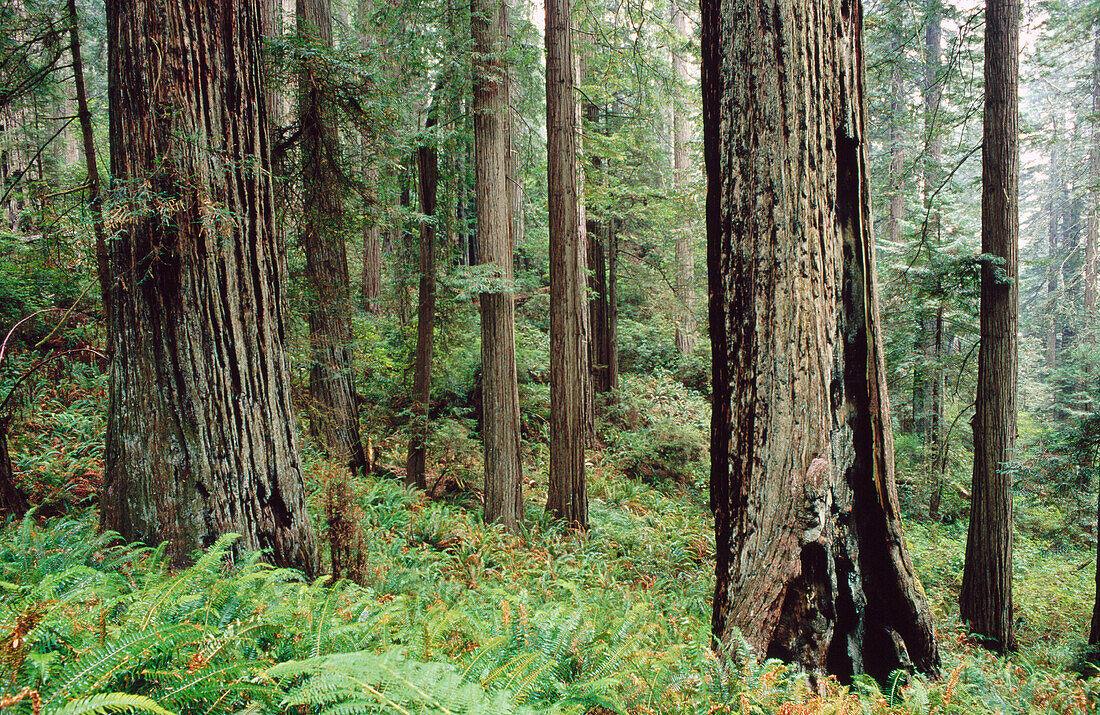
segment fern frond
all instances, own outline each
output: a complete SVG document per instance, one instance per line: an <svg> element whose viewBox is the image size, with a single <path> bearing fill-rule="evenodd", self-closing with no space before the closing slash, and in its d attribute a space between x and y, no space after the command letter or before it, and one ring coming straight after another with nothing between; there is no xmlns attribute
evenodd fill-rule
<svg viewBox="0 0 1100 715"><path fill-rule="evenodd" d="M62 671L51 691L47 706L55 703L58 698L66 697L72 694L93 692L102 687L112 678L124 670L142 665L151 653L170 650L187 637L196 635L196 629L188 623L164 628L130 633L100 648L93 650Z"/></svg>
<svg viewBox="0 0 1100 715"><path fill-rule="evenodd" d="M123 693L101 693L69 701L58 709L52 709L48 707L45 710L46 715L105 715L109 713L132 712L147 712L156 715L174 715L174 713L164 708L155 701L145 696Z"/></svg>

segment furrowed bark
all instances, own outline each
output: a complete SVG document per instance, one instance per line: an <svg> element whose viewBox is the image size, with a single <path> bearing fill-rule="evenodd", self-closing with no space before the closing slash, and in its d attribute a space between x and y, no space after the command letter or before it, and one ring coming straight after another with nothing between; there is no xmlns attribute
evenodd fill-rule
<svg viewBox="0 0 1100 715"><path fill-rule="evenodd" d="M257 0L163 3L146 0L111 0L107 3L111 160L117 192L127 198L130 210L108 247L112 281L109 319L114 351L110 372L105 484L101 498L103 525L129 541L166 542L172 564L186 564L191 552L232 531L241 534L242 547L266 550L272 563L317 572L316 548L307 510L291 403L282 303L286 274L283 256L276 246L270 174L270 151L261 59L261 3Z"/></svg>
<svg viewBox="0 0 1100 715"><path fill-rule="evenodd" d="M507 4L502 0L474 0L470 10L475 55L473 111L476 181L477 237L480 264L491 267L503 284L499 289L481 294L482 420L485 465L484 488L484 516L487 521L499 521L510 531L517 532L523 516L522 503L520 417L514 333L513 251L512 193L509 186L508 163L511 140L510 129L508 68L504 58L507 28Z"/></svg>
<svg viewBox="0 0 1100 715"><path fill-rule="evenodd" d="M971 510L960 604L960 617L988 648L1000 652L1015 650L1012 596L1013 507L1011 463L1016 435L1016 407L1018 296L1018 194L1019 150L1018 146L1019 26L1020 5L1018 0L986 0L985 103L983 126L982 252L997 259L983 262L981 273L980 341L976 409L973 420L974 460Z"/></svg>
<svg viewBox="0 0 1100 715"><path fill-rule="evenodd" d="M584 241L581 235L577 173L576 104L574 98L574 66L570 21L571 0L546 0L546 62L548 182L551 303L551 376L550 474L546 509L556 517L580 528L587 528L588 510L585 471L585 448L589 436L588 337L586 333L587 288Z"/></svg>
<svg viewBox="0 0 1100 715"><path fill-rule="evenodd" d="M708 179L707 216L713 380L711 500L716 522L717 577L713 619L714 638L729 647L738 631L758 655L794 662L813 674L830 673L847 682L862 672L884 681L897 668L934 672L939 662L930 613L904 544L893 470L893 450L878 311L865 149L860 4L841 0L811 3L788 0L703 0L704 154Z"/></svg>
<svg viewBox="0 0 1100 715"><path fill-rule="evenodd" d="M417 322L417 336L414 371L412 411L405 481L406 485L426 490L426 446L429 430L431 372L434 344L435 303L436 287L435 283L436 205L438 177L438 155L435 147L426 144L418 147L417 160L419 179L420 211L427 218L420 223L419 274ZM435 125L435 103L439 96L438 87L425 126L429 129Z"/></svg>

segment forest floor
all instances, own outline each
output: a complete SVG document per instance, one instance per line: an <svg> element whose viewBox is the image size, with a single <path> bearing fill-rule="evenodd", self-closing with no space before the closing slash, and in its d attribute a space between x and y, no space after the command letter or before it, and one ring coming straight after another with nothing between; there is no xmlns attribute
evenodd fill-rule
<svg viewBox="0 0 1100 715"><path fill-rule="evenodd" d="M660 378L627 380L628 396L601 429L601 448L592 452L589 469L592 529L582 534L549 522L538 505L545 492L545 447L531 439L526 482L526 532L516 537L481 522L476 489L456 490L437 500L410 493L393 476L352 477L307 452L307 470L319 535L351 551L345 565L358 583L304 582L292 573L269 570L249 555L233 561L227 540L182 573L169 573L159 551L115 544L96 534L97 512L90 501L102 467L103 380L83 373L42 389L21 420L11 446L19 477L48 507L0 532L0 673L3 711L101 713L130 709L162 713L375 712L778 713L1087 713L1100 708L1100 681L1076 673L1091 614L1095 567L1093 543L1035 526L1060 523L1053 506L1027 507L1016 543L1016 601L1021 652L1006 661L983 651L957 624L957 601L966 535L964 518L947 525L910 517L905 525L912 555L936 615L944 669L939 679L901 678L885 686L861 679L846 687L830 681L815 687L777 661L723 669L709 646L714 540L700 458L676 478L639 456L676 425L694 434L701 428L700 402ZM459 473L458 486L472 482L475 466L440 452L437 471ZM325 507L342 509L359 528L333 535L324 522ZM352 501L333 505L331 485L345 482L351 488ZM384 443L378 451L381 463L396 462L401 449Z"/></svg>

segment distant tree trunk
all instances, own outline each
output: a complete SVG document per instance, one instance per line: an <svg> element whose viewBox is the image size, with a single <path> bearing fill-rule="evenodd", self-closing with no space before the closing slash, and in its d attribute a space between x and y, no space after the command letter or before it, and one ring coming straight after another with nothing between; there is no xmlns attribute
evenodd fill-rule
<svg viewBox="0 0 1100 715"><path fill-rule="evenodd" d="M344 221L343 188L339 184L339 137L329 109L325 105L323 82L307 64L299 79L299 120L301 128L302 182L303 212L300 233L311 292L308 319L311 349L310 380L310 429L331 457L347 461L352 468L360 468L367 463L361 438L351 359L351 293L345 241L342 231ZM333 46L331 0L296 0L299 38L330 50Z"/></svg>
<svg viewBox="0 0 1100 715"><path fill-rule="evenodd" d="M77 114L81 130L83 150L86 165L89 206L92 213L92 223L97 271L105 314L110 312L107 304L110 293L110 279L102 202L101 183L96 156L91 116L87 100L79 33L79 19L75 0L68 0L67 5L70 27L70 49L77 103Z"/></svg>
<svg viewBox="0 0 1100 715"><path fill-rule="evenodd" d="M1100 17L1093 22L1094 36L1093 64L1091 75L1092 107L1091 134L1089 161L1090 210L1088 216L1084 273L1085 280L1084 295L1084 304L1086 320L1091 320L1096 311L1097 301L1097 245L1100 238Z"/></svg>
<svg viewBox="0 0 1100 715"><path fill-rule="evenodd" d="M706 213L713 369L711 502L715 517L717 566L713 618L714 637L729 646L740 633L759 656L793 661L812 673L830 672L846 682L863 672L883 681L897 667L932 672L939 663L931 616L904 543L893 471L893 452L877 296L865 149L861 41L862 13L859 1L703 0L704 155L708 182ZM792 188L789 176L803 177Z"/></svg>
<svg viewBox="0 0 1100 715"><path fill-rule="evenodd" d="M890 155L890 185L888 223L887 227L888 239L892 245L900 245L902 238L902 222L905 217L905 196L904 192L905 138L902 124L905 111L905 92L902 71L902 62L904 53L902 4L892 3L889 12L889 20L891 27L891 52L896 55L891 58L894 65L891 74L889 108L890 114L889 135L888 139Z"/></svg>
<svg viewBox="0 0 1100 715"><path fill-rule="evenodd" d="M1100 538L1097 538L1097 552L1094 605L1089 634L1087 660L1095 666L1100 666ZM1097 520L1097 534L1100 535L1100 493L1098 493Z"/></svg>
<svg viewBox="0 0 1100 715"><path fill-rule="evenodd" d="M114 351L110 372L105 481L101 501L103 527L120 533L125 541L166 542L172 564L185 564L192 552L231 532L242 534L241 547L266 550L273 564L300 568L312 575L318 569L315 542L307 511L283 340L286 330L281 309L287 270L275 240L266 98L262 73L261 1L229 3L108 0L106 7L108 48L111 164L117 192L129 200L128 220L108 246L112 281L109 318Z"/></svg>
<svg viewBox="0 0 1100 715"><path fill-rule="evenodd" d="M672 0L672 27L677 45L672 54L673 68L677 83L673 103L673 158L674 182L677 192L687 192L689 163L688 152L691 132L682 93L691 80L684 55L688 39L686 15L681 8L678 0ZM694 312L695 290L693 233L680 226L677 233L675 248L675 273L676 323L675 343L681 355L690 355L694 350L696 342L696 324Z"/></svg>
<svg viewBox="0 0 1100 715"><path fill-rule="evenodd" d="M586 258L579 217L577 171L576 105L574 98L574 66L570 20L571 0L546 0L545 15L550 280L551 284L551 391L550 468L547 509L554 516L580 528L588 528L588 507L585 472L585 448L589 435L587 420L589 400L588 345L585 316L587 305Z"/></svg>
<svg viewBox="0 0 1100 715"><path fill-rule="evenodd" d="M1057 365L1057 324L1056 317L1057 299L1060 271L1058 255L1059 222L1060 216L1058 196L1066 189L1063 183L1064 178L1058 164L1058 147L1052 144L1050 157L1048 211L1048 256L1046 298L1043 309L1046 324L1045 347L1045 365L1048 370L1054 370ZM1057 120L1054 121L1053 135L1056 139L1058 135Z"/></svg>
<svg viewBox="0 0 1100 715"><path fill-rule="evenodd" d="M0 416L0 517L12 516L17 519L22 518L30 508L25 495L17 486L8 446L9 418Z"/></svg>
<svg viewBox="0 0 1100 715"><path fill-rule="evenodd" d="M588 254L587 259L590 270L592 283L589 304L591 331L590 357L592 361L592 378L594 391L598 393L608 393L611 389L610 374L609 370L611 345L607 270L604 254L604 243L599 236L603 229L601 224L595 221L589 221L588 238Z"/></svg>
<svg viewBox="0 0 1100 715"><path fill-rule="evenodd" d="M925 11L925 62L922 94L924 103L924 132L927 141L924 160L924 197L926 234L924 238L930 250L939 250L941 243L941 218L934 194L942 180L942 147L941 124L939 120L942 91L940 74L942 66L942 8L939 0L927 0ZM932 519L939 519L946 460L942 453L943 427L945 416L945 374L943 362L945 298L940 290L936 315L929 325L929 339L925 345L924 355L929 389L927 430L924 437L928 453L931 457L932 474L929 504L929 514Z"/></svg>
<svg viewBox="0 0 1100 715"><path fill-rule="evenodd" d="M597 393L607 393L610 389L609 371L610 335L608 320L608 284L603 242L600 237L603 227L602 223L589 216L586 221L587 264L590 270L591 281L588 306L591 340L589 350L593 391ZM598 132L600 124L600 109L595 103L586 100L583 104L584 110L584 124L586 131ZM592 168L594 176L600 176L606 184L606 173L602 157L589 151L587 158Z"/></svg>
<svg viewBox="0 0 1100 715"><path fill-rule="evenodd" d="M618 390L619 384L618 312L617 294L618 290L618 236L615 219L609 219L605 225L607 249L607 342L608 358L607 381L609 391L614 392Z"/></svg>
<svg viewBox="0 0 1100 715"><path fill-rule="evenodd" d="M1015 650L1012 597L1013 508L1011 463L1016 433L1016 406L1018 295L1018 72L1019 0L986 0L985 99L983 138L982 252L1003 259L1003 265L984 261L981 272L980 341L974 437L974 464L970 520L960 603L960 617L989 649L1001 652Z"/></svg>
<svg viewBox="0 0 1100 715"><path fill-rule="evenodd" d="M942 446L944 440L943 427L945 416L945 377L942 365L943 355L944 325L945 302L941 300L935 317L931 355L932 362L931 377L932 384L931 395L931 409L926 442L931 460L932 479L929 503L929 516L934 520L939 520L944 478L946 469L946 455L943 451Z"/></svg>
<svg viewBox="0 0 1100 715"><path fill-rule="evenodd" d="M364 127L360 135L362 169L364 185L367 192L365 212L366 216L362 229L362 267L360 301L363 310L369 314L380 313L381 285L381 216L379 197L381 192L381 173L373 156L376 150L374 132ZM363 48L367 48L370 42L369 29L372 9L370 0L358 0L357 13L360 26L360 43Z"/></svg>
<svg viewBox="0 0 1100 715"><path fill-rule="evenodd" d="M526 232L525 212L526 204L525 188L520 163L519 153L516 149L521 122L517 108L521 98L519 92L519 82L515 81L515 67L510 67L509 95L510 131L510 140L508 148L508 171L509 195L511 202L512 231L514 256L518 256L520 248L524 241Z"/></svg>
<svg viewBox="0 0 1100 715"><path fill-rule="evenodd" d="M513 278L512 202L508 179L508 157L511 141L510 132L508 68L505 59L507 28L507 6L504 0L472 0L471 19L475 58L473 100L478 245L481 264L492 267L504 285L497 290L481 294L482 407L483 411L482 427L485 459L484 514L486 521L499 521L510 531L517 531L523 518L522 503L520 418L514 337L514 293L510 285Z"/></svg>
<svg viewBox="0 0 1100 715"><path fill-rule="evenodd" d="M432 360L433 356L436 288L435 284L436 200L438 177L438 155L435 146L426 144L418 148L420 211L427 218L420 223L418 316L413 389L412 414L405 481L406 485L426 490L426 446L429 430L429 422ZM429 112L426 126L428 130L435 125L435 106ZM433 94L433 106L439 96L438 91Z"/></svg>

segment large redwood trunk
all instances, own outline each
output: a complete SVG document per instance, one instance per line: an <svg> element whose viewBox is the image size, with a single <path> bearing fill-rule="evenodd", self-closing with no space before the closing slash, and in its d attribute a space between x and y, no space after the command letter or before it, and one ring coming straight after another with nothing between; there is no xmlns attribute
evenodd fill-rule
<svg viewBox="0 0 1100 715"><path fill-rule="evenodd" d="M1014 522L1011 468L1016 432L1017 329L1018 321L1018 182L1019 160L1018 136L1019 0L986 0L985 103L983 126L982 254L998 257L998 262L984 261L981 268L980 340L976 408L972 424L974 433L974 460L971 511L960 604L960 617L988 648L997 651L1015 650L1012 598L1012 559Z"/></svg>
<svg viewBox="0 0 1100 715"><path fill-rule="evenodd" d="M261 0L185 1L167 4L150 0L107 1L111 164L117 192L128 201L128 217L108 246L112 282L109 321L114 353L110 371L105 487L101 498L103 525L126 538L153 544L167 541L172 564L184 564L192 552L231 532L240 533L242 547L267 550L272 563L316 572L315 543L307 512L292 409L281 306L286 275L283 256L276 249L270 177L270 152L262 67Z"/></svg>
<svg viewBox="0 0 1100 715"><path fill-rule="evenodd" d="M550 468L547 510L556 517L581 528L587 528L588 510L585 470L585 449L589 436L587 417L590 413L589 362L588 356L586 254L578 206L576 107L574 96L574 66L570 20L571 0L546 0L546 61L549 239L551 298L550 363L551 391Z"/></svg>
<svg viewBox="0 0 1100 715"><path fill-rule="evenodd" d="M892 443L877 299L865 153L860 3L843 0L703 0L703 69L708 251L714 395L713 402L711 498L716 522L717 579L713 617L714 636L732 646L738 631L759 656L793 661L812 673L830 672L845 681L862 672L884 680L896 667L933 671L939 663L931 616L904 544L894 478Z"/></svg>
<svg viewBox="0 0 1100 715"><path fill-rule="evenodd" d="M500 521L509 531L517 531L522 520L520 416L515 354L513 272L512 198L508 180L508 162L511 139L510 130L508 69L504 60L505 40L507 33L507 6L503 0L474 0L470 10L475 57L473 112L476 177L477 237L480 264L491 267L501 284L496 291L481 293L482 423L485 463L484 496L484 516L487 521Z"/></svg>
<svg viewBox="0 0 1100 715"><path fill-rule="evenodd" d="M301 137L303 212L299 240L306 256L306 271L311 291L308 314L311 353L310 376L310 430L331 457L345 461L355 469L366 463L359 427L358 405L355 396L351 352L351 294L345 242L342 233L344 214L337 131L324 94L323 81L308 64L302 69L299 79L299 118ZM298 37L321 48L332 48L331 0L297 0Z"/></svg>

